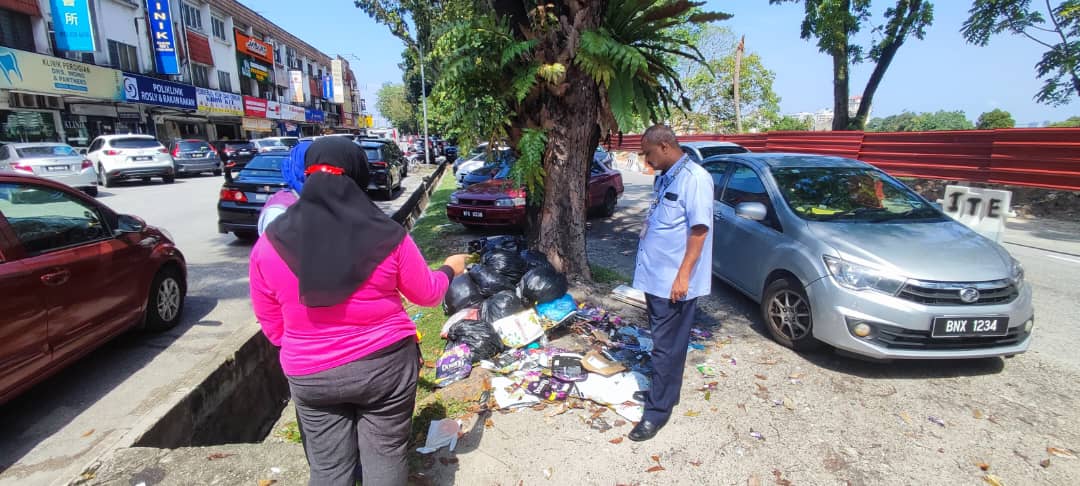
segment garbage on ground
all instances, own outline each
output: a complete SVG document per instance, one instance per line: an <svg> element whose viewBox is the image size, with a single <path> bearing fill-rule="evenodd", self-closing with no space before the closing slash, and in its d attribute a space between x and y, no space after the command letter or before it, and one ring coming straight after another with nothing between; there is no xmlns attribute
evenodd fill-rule
<svg viewBox="0 0 1080 486"><path fill-rule="evenodd" d="M542 253L522 249L525 244L516 237L489 237L468 243L476 262L465 275L456 278L447 294L444 309L449 317L441 332L448 342L443 355L436 363L436 384L441 387L467 377L474 366L491 371L491 399L500 411L528 407L545 411L544 417L555 417L577 408L588 412L580 417L585 427L604 432L612 428L611 419L600 416L609 409L619 415L614 426L642 420L643 406L632 395L650 387L652 336L643 316L621 316L589 303L577 302L569 293L566 277L557 272ZM693 326L688 351L703 350L714 335L700 326ZM617 293L643 308L644 298L640 291L622 285ZM707 376L725 376L710 363L699 369ZM566 334L573 334L576 339L548 342ZM705 393L717 390L714 382Z"/></svg>
<svg viewBox="0 0 1080 486"><path fill-rule="evenodd" d="M646 308L646 302L644 292L625 285L620 285L612 290L611 297L619 301L644 309Z"/></svg>
<svg viewBox="0 0 1080 486"><path fill-rule="evenodd" d="M461 425L459 421L451 419L434 420L430 423L425 446L417 449L417 451L423 454L430 454L445 446L449 447L449 451L453 452L456 446L459 431Z"/></svg>

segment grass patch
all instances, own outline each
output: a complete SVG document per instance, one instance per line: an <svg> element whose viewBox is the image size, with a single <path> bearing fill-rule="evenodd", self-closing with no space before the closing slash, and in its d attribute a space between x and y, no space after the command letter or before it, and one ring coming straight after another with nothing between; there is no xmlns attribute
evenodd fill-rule
<svg viewBox="0 0 1080 486"><path fill-rule="evenodd" d="M605 267L597 265L590 265L590 269L592 274L593 280L602 284L610 284L622 282L625 283L630 282L630 278L615 270Z"/></svg>
<svg viewBox="0 0 1080 486"><path fill-rule="evenodd" d="M291 443L300 444L302 441L299 427L296 420L285 422L284 426L278 429L275 434L287 442Z"/></svg>
<svg viewBox="0 0 1080 486"><path fill-rule="evenodd" d="M420 219L416 221L411 232L411 236L426 258L435 267L439 266L446 257L464 250L455 238L447 238L448 235L463 235L463 227L450 222L446 217L446 208L450 196L456 189L456 180L449 171L443 175L441 182L429 200L428 205Z"/></svg>

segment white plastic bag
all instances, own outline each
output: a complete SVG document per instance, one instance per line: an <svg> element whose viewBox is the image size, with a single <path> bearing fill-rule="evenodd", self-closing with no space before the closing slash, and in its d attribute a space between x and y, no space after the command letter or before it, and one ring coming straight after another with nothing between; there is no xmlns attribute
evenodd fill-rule
<svg viewBox="0 0 1080 486"><path fill-rule="evenodd" d="M449 446L449 451L454 451L458 439L458 435L461 425L459 421L448 419L442 419L430 423L425 446L417 449L417 451L423 454L429 454L434 452L444 446Z"/></svg>
<svg viewBox="0 0 1080 486"><path fill-rule="evenodd" d="M616 373L609 377L596 374L591 374L587 380L576 383L578 392L585 398L601 404L610 406L616 413L631 421L636 422L641 420L644 408L633 400L633 394L638 391L649 389L649 379L640 373L635 371ZM635 405L625 405L626 402L635 402Z"/></svg>

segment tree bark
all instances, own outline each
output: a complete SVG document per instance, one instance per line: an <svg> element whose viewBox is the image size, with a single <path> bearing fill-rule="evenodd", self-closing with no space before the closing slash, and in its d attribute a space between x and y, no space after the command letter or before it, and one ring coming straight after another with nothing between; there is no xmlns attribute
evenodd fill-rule
<svg viewBox="0 0 1080 486"><path fill-rule="evenodd" d="M848 50L845 38L845 45L832 53L834 76L834 116L832 129L837 131L848 130L849 121L848 110L849 84L849 59Z"/></svg>

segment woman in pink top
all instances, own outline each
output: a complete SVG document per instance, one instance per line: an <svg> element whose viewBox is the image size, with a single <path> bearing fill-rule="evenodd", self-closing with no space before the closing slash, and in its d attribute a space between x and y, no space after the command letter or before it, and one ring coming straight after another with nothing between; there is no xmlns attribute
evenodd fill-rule
<svg viewBox="0 0 1080 486"><path fill-rule="evenodd" d="M296 408L313 485L352 485L359 478L365 486L405 484L407 477L406 457L420 363L415 326L403 309L401 295L419 305L432 306L441 301L452 277L464 272L465 255L451 256L439 270L431 271L408 233L376 207L362 190L369 183L368 163L362 149L344 137L327 137L314 142L305 155L306 181L298 201L272 222L251 252L250 283L254 311L267 338L281 348L280 358ZM358 465L362 465L362 478L353 477Z"/></svg>

